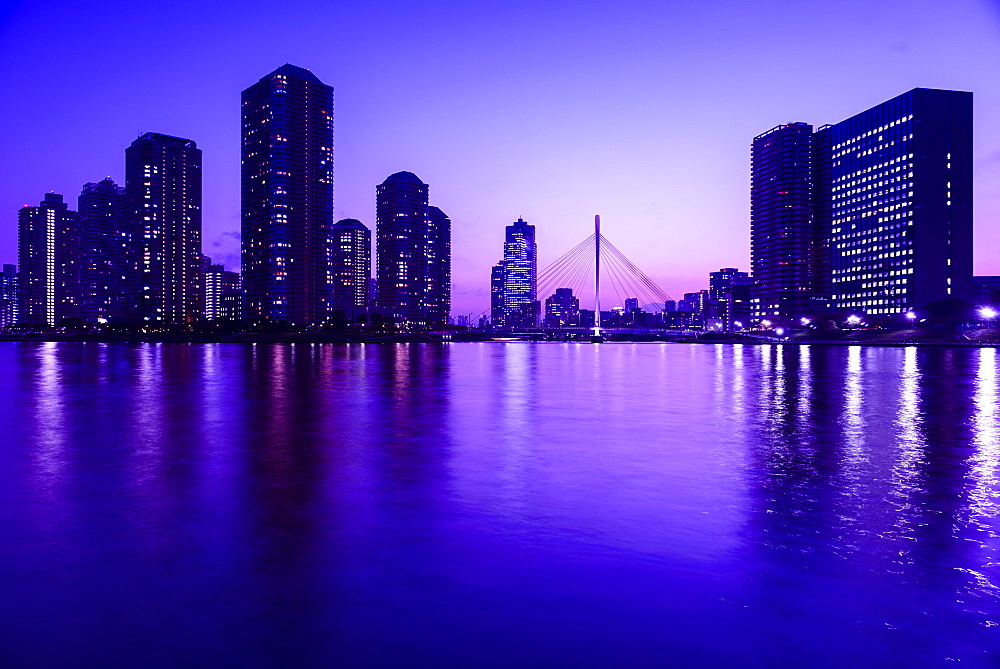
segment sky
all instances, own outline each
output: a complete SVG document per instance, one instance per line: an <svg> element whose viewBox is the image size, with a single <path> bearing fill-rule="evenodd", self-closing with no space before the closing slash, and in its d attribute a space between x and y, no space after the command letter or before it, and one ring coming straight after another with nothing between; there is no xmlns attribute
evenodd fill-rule
<svg viewBox="0 0 1000 669"><path fill-rule="evenodd" d="M55 190L74 206L82 184L109 176L123 182L124 149L140 132L160 132L194 139L204 151L204 252L233 269L239 269L239 92L285 62L308 68L335 90L336 218L356 218L374 228L375 186L395 171L412 171L430 186L431 201L453 220L453 313L477 315L489 306L489 268L501 257L504 227L521 216L536 226L541 268L591 234L594 214L602 215L602 232L673 298L706 287L709 270L749 267L749 148L752 137L784 122L835 123L915 87L967 90L975 94L975 273L1000 274L1000 0L818 0L806 3L699 0L666 2L506 1L261 2L250 0L92 3L0 0L0 262L16 263L16 211Z"/></svg>

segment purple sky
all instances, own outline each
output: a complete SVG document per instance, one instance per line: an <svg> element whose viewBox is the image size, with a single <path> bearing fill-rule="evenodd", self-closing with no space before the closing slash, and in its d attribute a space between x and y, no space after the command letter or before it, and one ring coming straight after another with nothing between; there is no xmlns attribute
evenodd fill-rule
<svg viewBox="0 0 1000 669"><path fill-rule="evenodd" d="M536 226L542 266L590 234L594 213L601 214L604 234L673 296L707 286L707 272L725 266L749 267L748 150L753 136L783 122L834 123L916 86L970 90L976 95L976 273L1000 273L1000 1L850 0L804 3L702 0L686 2L339 2L175 1L160 4L113 1L95 3L0 0L0 211L0 262L16 262L16 210L54 189L74 202L82 184L108 176L123 181L123 151L140 130L191 137L205 151L204 251L238 269L239 191L239 91L286 61L310 69L336 89L336 216L358 218L373 228L375 185L397 170L411 170L430 185L431 200L453 218L454 313L480 312L488 306L488 271L501 254L503 227L521 215Z"/></svg>

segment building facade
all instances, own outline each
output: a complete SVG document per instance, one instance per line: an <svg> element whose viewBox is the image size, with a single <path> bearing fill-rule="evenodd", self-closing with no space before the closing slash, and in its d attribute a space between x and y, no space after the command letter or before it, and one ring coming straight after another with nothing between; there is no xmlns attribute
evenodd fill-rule
<svg viewBox="0 0 1000 669"><path fill-rule="evenodd" d="M248 317L259 320L282 321L304 325L320 323L329 318L332 301L330 251L334 196L333 89L308 70L287 63L242 92L241 202L242 216L242 274Z"/></svg>
<svg viewBox="0 0 1000 669"><path fill-rule="evenodd" d="M208 262L204 270L203 280L204 290L204 315L206 319L211 320L219 319L234 320L240 317L240 309L233 306L240 304L242 295L241 288L241 276L236 272L226 271L222 264L212 264L208 258Z"/></svg>
<svg viewBox="0 0 1000 669"><path fill-rule="evenodd" d="M754 316L760 319L784 321L800 316L810 308L810 300L814 287L814 264L815 230L813 212L813 127L805 123L792 123L775 127L753 139L751 153L751 263L754 280L753 300Z"/></svg>
<svg viewBox="0 0 1000 669"><path fill-rule="evenodd" d="M61 194L47 193L39 206L26 206L18 211L18 300L19 322L32 325L57 325L62 319L79 317L78 305L79 293L79 219L78 212L69 210Z"/></svg>
<svg viewBox="0 0 1000 669"><path fill-rule="evenodd" d="M451 270L451 221L441 210L428 204L429 187L411 172L398 172L387 178L376 190L377 203L376 250L377 307L383 317L414 328L447 324L451 290L450 280Z"/></svg>
<svg viewBox="0 0 1000 669"><path fill-rule="evenodd" d="M972 93L916 88L832 126L819 129L825 149L817 159L826 165L826 180L818 184L817 196L826 206L818 208L817 223L822 238L828 239L830 300L834 308L878 315L896 315L946 298L972 299Z"/></svg>
<svg viewBox="0 0 1000 669"><path fill-rule="evenodd" d="M355 219L342 219L332 226L331 253L332 301L333 310L343 310L353 314L367 308L370 299L369 292L371 273L371 232L364 224Z"/></svg>
<svg viewBox="0 0 1000 669"><path fill-rule="evenodd" d="M152 323L183 323L203 315L203 298L201 252L202 206L202 152L192 140L156 133L144 133L126 149L126 194L129 240L127 286L127 310L130 317Z"/></svg>
<svg viewBox="0 0 1000 669"><path fill-rule="evenodd" d="M78 198L78 209L80 220L80 285L79 316L90 323L103 322L126 315L126 291L129 268L128 250L130 242L125 191L109 177L99 182L85 184Z"/></svg>

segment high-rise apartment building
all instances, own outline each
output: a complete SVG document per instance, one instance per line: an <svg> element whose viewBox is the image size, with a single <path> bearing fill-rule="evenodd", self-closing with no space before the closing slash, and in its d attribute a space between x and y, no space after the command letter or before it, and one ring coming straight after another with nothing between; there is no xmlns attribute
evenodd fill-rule
<svg viewBox="0 0 1000 669"><path fill-rule="evenodd" d="M16 265L10 264L3 264L0 270L0 328L7 327L18 322L17 296L17 276Z"/></svg>
<svg viewBox="0 0 1000 669"><path fill-rule="evenodd" d="M427 243L428 277L426 299L428 323L432 325L441 325L449 323L451 302L451 220L442 210L434 206L428 206L428 239Z"/></svg>
<svg viewBox="0 0 1000 669"><path fill-rule="evenodd" d="M759 318L788 320L805 312L809 307L814 284L813 272L815 237L812 188L813 154L813 127L805 123L793 123L775 127L753 139L751 158L751 264L755 285L753 293L754 315Z"/></svg>
<svg viewBox="0 0 1000 669"><path fill-rule="evenodd" d="M334 309L345 310L350 314L367 307L369 302L369 289L371 274L371 232L364 224L355 219L342 219L332 226L331 245L332 305Z"/></svg>
<svg viewBox="0 0 1000 669"><path fill-rule="evenodd" d="M126 278L129 272L128 255L129 242L127 209L124 189L116 185L112 179L107 178L99 182L85 184L78 199L78 209L80 220L80 286L79 315L91 324L126 315Z"/></svg>
<svg viewBox="0 0 1000 669"><path fill-rule="evenodd" d="M183 323L201 315L203 310L203 292L201 270L202 188L202 152L192 140L156 133L144 133L126 149L126 178L125 195L128 209L129 255L127 282L128 316L155 323Z"/></svg>
<svg viewBox="0 0 1000 669"><path fill-rule="evenodd" d="M819 129L825 150L816 160L828 166L825 180L817 184L817 197L825 206L817 208L817 226L829 247L829 286L831 303L837 308L879 315L895 315L945 298L971 299L972 270L972 93L916 88L832 126Z"/></svg>
<svg viewBox="0 0 1000 669"><path fill-rule="evenodd" d="M537 301L537 249L534 226L520 218L512 224L505 227L505 234L503 268L503 318L504 326L509 328L538 327L539 305Z"/></svg>
<svg viewBox="0 0 1000 669"><path fill-rule="evenodd" d="M322 322L330 316L331 298L330 234L333 221L334 192L333 89L308 70L287 63L242 92L242 276L246 299L246 315L251 318L308 325Z"/></svg>
<svg viewBox="0 0 1000 669"><path fill-rule="evenodd" d="M397 172L377 187L376 266L377 290L377 306L384 317L415 326L446 324L450 307L450 221L444 213L428 204L428 186L410 172Z"/></svg>
<svg viewBox="0 0 1000 669"><path fill-rule="evenodd" d="M47 193L39 206L26 206L18 211L18 300L19 322L34 325L56 325L61 319L78 317L79 279L79 217L76 211L69 210L61 194Z"/></svg>

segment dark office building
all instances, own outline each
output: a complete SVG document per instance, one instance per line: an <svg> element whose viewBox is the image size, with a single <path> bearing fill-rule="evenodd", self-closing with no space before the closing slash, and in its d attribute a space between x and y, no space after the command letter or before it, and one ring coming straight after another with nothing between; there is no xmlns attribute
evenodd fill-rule
<svg viewBox="0 0 1000 669"><path fill-rule="evenodd" d="M742 272L735 268L723 268L718 271L710 273L709 290L709 299L714 309L715 314L723 321L723 329L728 332L739 328L734 324L739 323L741 327L749 324L751 300L751 290L753 283L747 272Z"/></svg>
<svg viewBox="0 0 1000 669"><path fill-rule="evenodd" d="M332 226L331 254L332 300L333 309L342 310L355 314L361 309L367 308L369 301L369 289L371 274L371 232L365 225L356 219L342 219Z"/></svg>
<svg viewBox="0 0 1000 669"><path fill-rule="evenodd" d="M492 327L503 327L503 313L504 305L503 301L504 291L504 261L500 260L491 270L491 295L490 318Z"/></svg>
<svg viewBox="0 0 1000 669"><path fill-rule="evenodd" d="M573 295L571 288L557 288L554 294L545 300L545 326L552 327L580 326L580 318L579 299Z"/></svg>
<svg viewBox="0 0 1000 669"><path fill-rule="evenodd" d="M329 317L331 304L330 233L333 222L333 88L324 84L310 71L287 63L242 92L242 274L248 318L304 324L320 323Z"/></svg>
<svg viewBox="0 0 1000 669"><path fill-rule="evenodd" d="M758 318L783 321L799 316L811 307L810 297L814 288L814 261L815 231L812 207L813 127L805 123L792 123L775 127L753 139L751 159L751 262L754 281L754 315Z"/></svg>
<svg viewBox="0 0 1000 669"><path fill-rule="evenodd" d="M17 296L17 278L16 265L10 264L3 264L0 273L0 328L8 327L18 321Z"/></svg>
<svg viewBox="0 0 1000 669"><path fill-rule="evenodd" d="M526 328L537 327L538 313L536 289L537 279L537 249L534 227L520 218L505 229L503 294L504 326L510 328Z"/></svg>
<svg viewBox="0 0 1000 669"><path fill-rule="evenodd" d="M388 177L377 189L376 263L377 291L377 306L382 315L399 323L421 326L446 324L450 305L450 220L438 208L428 206L428 186L410 172L399 172Z"/></svg>
<svg viewBox="0 0 1000 669"><path fill-rule="evenodd" d="M79 278L79 217L76 211L69 210L61 194L47 193L39 206L25 206L18 212L18 300L19 322L34 325L56 325L62 318L78 318Z"/></svg>
<svg viewBox="0 0 1000 669"><path fill-rule="evenodd" d="M126 150L126 179L125 194L128 208L129 256L127 280L128 316L153 323L183 323L201 315L203 310L201 235L202 221L202 152L191 140L155 133L146 133L134 141Z"/></svg>
<svg viewBox="0 0 1000 669"><path fill-rule="evenodd" d="M972 93L917 88L830 127L817 131L827 149L818 159L829 164L827 182L819 184L817 197L828 206L817 209L817 227L829 242L829 275L831 303L837 308L879 315L894 315L949 297L972 299Z"/></svg>
<svg viewBox="0 0 1000 669"><path fill-rule="evenodd" d="M451 220L440 208L428 206L428 237L427 241L428 279L426 297L427 318L430 325L441 325L449 323L451 300Z"/></svg>
<svg viewBox="0 0 1000 669"><path fill-rule="evenodd" d="M117 186L113 180L107 178L99 182L85 184L78 199L78 210L80 218L80 289L79 316L91 323L103 322L126 315L126 278L129 272L128 255L129 244L127 207L124 188Z"/></svg>
<svg viewBox="0 0 1000 669"><path fill-rule="evenodd" d="M1000 307L1000 276L973 276L973 288L971 300L974 305L981 306Z"/></svg>

